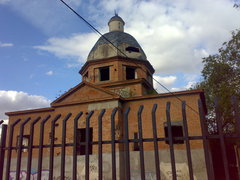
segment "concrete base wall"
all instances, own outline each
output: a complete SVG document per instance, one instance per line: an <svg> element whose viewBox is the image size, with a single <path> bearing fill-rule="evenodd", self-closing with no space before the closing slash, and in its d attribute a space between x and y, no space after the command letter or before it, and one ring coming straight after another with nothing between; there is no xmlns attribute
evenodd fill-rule
<svg viewBox="0 0 240 180"><path fill-rule="evenodd" d="M203 149L195 149L191 151L192 155L193 167L194 175L194 179L201 180L207 180ZM175 150L175 155L176 165L178 180L185 180L189 179L186 151L184 150ZM159 150L160 167L161 179L166 180L172 180L171 163L169 150ZM145 167L145 174L147 180L156 180L155 165L155 160L153 151L144 151ZM131 180L137 180L141 179L140 170L140 163L139 152L135 151L130 152ZM111 180L112 173L111 156L110 152L103 155L103 179L107 180ZM90 179L93 180L98 179L98 155L95 154L90 156ZM81 179L85 179L85 156L78 156L77 163L78 167L77 175L79 180ZM123 174L123 170L119 167L125 168L124 164L120 166L120 159L124 159L124 153L117 152L116 157L117 179L120 179L120 173L121 175L121 179L124 179ZM54 161L54 179L60 179L61 156L55 156ZM72 179L72 156L66 156L66 164L65 179ZM42 180L47 180L49 172L49 157L43 157L42 174ZM37 179L37 167L38 159L34 158L32 164L31 179ZM26 172L27 158L23 157L22 159L21 174L21 180L26 179ZM16 167L16 157L11 162L11 171L10 175L12 179L15 179Z"/></svg>

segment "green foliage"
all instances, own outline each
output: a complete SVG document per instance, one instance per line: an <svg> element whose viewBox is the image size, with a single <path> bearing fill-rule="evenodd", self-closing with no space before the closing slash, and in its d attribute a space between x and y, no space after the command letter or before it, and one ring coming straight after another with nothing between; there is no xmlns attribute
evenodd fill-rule
<svg viewBox="0 0 240 180"><path fill-rule="evenodd" d="M219 103L220 109L224 119L224 124L233 123L231 104L231 96L236 96L240 99L240 30L235 30L237 31L232 32L232 37L230 41L223 43L223 46L219 49L219 53L215 55L211 55L203 59L204 67L202 71L203 81L197 84L195 88L201 88L205 90L206 100L209 112L212 113L214 112L214 98L217 97Z"/></svg>

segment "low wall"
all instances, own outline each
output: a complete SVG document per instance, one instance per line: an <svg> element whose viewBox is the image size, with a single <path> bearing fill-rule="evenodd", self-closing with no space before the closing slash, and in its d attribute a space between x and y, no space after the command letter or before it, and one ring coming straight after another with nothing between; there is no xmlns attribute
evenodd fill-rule
<svg viewBox="0 0 240 180"><path fill-rule="evenodd" d="M193 164L194 179L201 180L207 180L203 149L194 149L191 151ZM184 150L175 150L175 154L177 174L178 180L185 180L189 179L186 151ZM159 153L160 164L161 178L163 180L168 180L172 179L170 154L169 150L160 150ZM155 165L155 160L153 151L144 151L145 167L145 174L147 180L156 180ZM131 180L137 180L141 179L140 170L140 163L139 152L135 151L130 153ZM111 153L106 153L108 154L103 154L103 180L111 180L112 172L111 157ZM98 155L94 155L90 155L90 180L98 180ZM84 179L85 177L85 156L78 156L77 163L77 176L79 180ZM65 180L72 179L72 156L66 156L65 176ZM60 179L60 175L61 159L60 155L54 157L54 179ZM42 167L42 180L48 180L49 168L49 157L44 157ZM120 159L124 159L124 154L117 152L116 157L117 179L120 179L120 170L122 173L122 169L120 169ZM38 159L32 159L32 164L31 179L33 180L37 179L37 169ZM27 158L23 157L22 159L20 180L26 179L26 172ZM16 170L16 157L11 162L11 171L10 175L11 179L15 180Z"/></svg>

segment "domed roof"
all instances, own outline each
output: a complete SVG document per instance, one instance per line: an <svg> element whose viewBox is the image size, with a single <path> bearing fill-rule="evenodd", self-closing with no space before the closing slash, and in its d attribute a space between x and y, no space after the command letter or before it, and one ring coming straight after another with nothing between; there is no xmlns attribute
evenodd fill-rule
<svg viewBox="0 0 240 180"><path fill-rule="evenodd" d="M108 26L110 22L115 21L121 21L124 25L125 23L121 17L119 16L117 15L119 14L115 14L115 16L114 16L109 20L108 24Z"/></svg>
<svg viewBox="0 0 240 180"><path fill-rule="evenodd" d="M127 33L123 32L123 28L118 29L120 30L114 30L107 33L100 37L90 52L88 56L87 61L102 59L119 56L137 59L140 60L147 60L146 56L144 52L139 44L134 37ZM121 17L120 18L117 14L111 18L108 24L112 25L113 26L118 26L114 24L111 24L112 21L119 21L124 24L124 22Z"/></svg>
<svg viewBox="0 0 240 180"><path fill-rule="evenodd" d="M141 60L147 60L146 56L144 52L139 44L134 37L127 33L119 31L114 31L107 33L100 37L90 52L88 56L87 61L90 61L100 59L108 58L118 56L127 57L136 59Z"/></svg>

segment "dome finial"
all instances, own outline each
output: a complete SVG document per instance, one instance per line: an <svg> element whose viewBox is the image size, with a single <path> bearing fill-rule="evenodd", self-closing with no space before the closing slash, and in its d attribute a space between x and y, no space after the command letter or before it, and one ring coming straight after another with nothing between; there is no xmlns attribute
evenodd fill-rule
<svg viewBox="0 0 240 180"><path fill-rule="evenodd" d="M118 16L117 10L115 8L114 12L115 16Z"/></svg>

